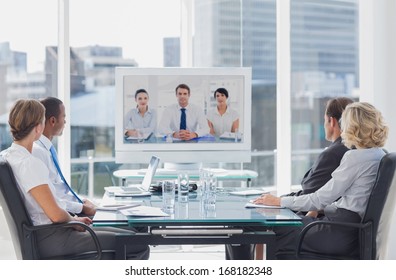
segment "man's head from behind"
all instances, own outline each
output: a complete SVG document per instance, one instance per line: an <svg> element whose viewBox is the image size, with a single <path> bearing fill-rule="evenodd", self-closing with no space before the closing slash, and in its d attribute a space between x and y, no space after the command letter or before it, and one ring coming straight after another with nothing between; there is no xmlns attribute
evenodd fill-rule
<svg viewBox="0 0 396 280"><path fill-rule="evenodd" d="M326 107L324 118L324 126L327 140L332 142L336 140L341 134L340 122L341 116L347 105L354 102L352 99L345 97L339 97L331 99L327 102Z"/></svg>
<svg viewBox="0 0 396 280"><path fill-rule="evenodd" d="M54 97L48 97L40 101L46 109L45 118L45 126L43 134L52 141L53 136L58 136L62 135L65 123L66 123L65 116L66 118L65 111L65 107L62 101Z"/></svg>
<svg viewBox="0 0 396 280"><path fill-rule="evenodd" d="M190 88L185 84L180 84L176 87L175 92L176 90L176 95L178 102L181 107L186 107L188 104L189 99L190 95Z"/></svg>

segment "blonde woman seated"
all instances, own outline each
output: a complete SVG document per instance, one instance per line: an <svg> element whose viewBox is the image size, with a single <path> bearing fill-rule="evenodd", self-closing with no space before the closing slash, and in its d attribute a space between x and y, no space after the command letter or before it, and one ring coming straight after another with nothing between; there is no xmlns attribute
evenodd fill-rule
<svg viewBox="0 0 396 280"><path fill-rule="evenodd" d="M13 171L18 186L24 198L27 210L34 225L39 225L55 223L60 223L72 221L78 221L89 225L93 222L87 217L73 217L63 208L65 207L56 197L54 188L49 177L49 171L45 164L39 159L32 155L33 142L39 139L43 131L45 123L45 108L39 101L33 100L18 100L14 105L9 114L9 123L14 141L9 148L1 152L1 156L9 163ZM96 250L88 232L84 232L81 227L77 226L74 228L62 228L42 230L37 233L37 240L40 256L43 258L72 254L76 254ZM115 250L115 233L134 234L133 231L105 227L94 229L98 237L103 250ZM148 259L149 255L149 247L141 245L137 245L132 248L128 248L127 257L131 259ZM114 255L105 255L105 257L114 258Z"/></svg>
<svg viewBox="0 0 396 280"><path fill-rule="evenodd" d="M140 133L142 135L152 133L156 130L156 126L157 118L156 111L148 106L149 98L148 92L144 89L138 89L135 94L135 101L137 104L136 108L131 109L125 116L124 121L125 130L124 132L125 136L130 137L128 136L138 137Z"/></svg>
<svg viewBox="0 0 396 280"><path fill-rule="evenodd" d="M332 174L332 178L322 187L314 193L298 196L278 197L271 195L264 195L256 199L254 203L288 207L295 211L310 211L303 219L304 226L318 219L317 214L319 210L324 210L324 217L319 219L347 222L360 222L364 215L370 194L374 185L380 161L384 154L383 147L388 135L388 129L380 112L371 104L363 102L357 102L348 105L342 115L341 121L342 137L344 144L352 150L346 152L339 166ZM303 249L313 252L344 255L352 251L356 253L359 249L357 244L358 238L356 230L323 226L310 230L303 244ZM297 237L302 228L284 227L274 228L277 236L277 252L294 250Z"/></svg>
<svg viewBox="0 0 396 280"><path fill-rule="evenodd" d="M227 102L229 95L228 91L224 88L219 88L214 92L214 96L217 102L216 108L210 110L207 114L208 124L210 128L210 134L217 136L221 135L225 132L237 132L239 128L239 115L237 111L233 109L228 106Z"/></svg>

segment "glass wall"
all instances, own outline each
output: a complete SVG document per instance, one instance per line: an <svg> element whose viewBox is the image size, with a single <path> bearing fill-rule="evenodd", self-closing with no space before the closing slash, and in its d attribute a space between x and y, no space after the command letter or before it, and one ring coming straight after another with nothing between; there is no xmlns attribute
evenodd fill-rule
<svg viewBox="0 0 396 280"><path fill-rule="evenodd" d="M317 0L292 0L290 12L291 30L291 77L292 161L292 184L299 184L304 174L310 167L320 151L330 143L326 141L323 125L323 118L326 101L331 98L342 96L347 96L357 98L354 93L359 81L358 65L358 6L355 0L346 0L342 1L336 0L323 1Z"/></svg>
<svg viewBox="0 0 396 280"><path fill-rule="evenodd" d="M56 81L53 77L57 70L56 63L53 68L47 63L50 57L57 56L53 51L53 46L57 45L57 1L49 0L39 0L35 1L23 0L16 0L3 3L0 12L0 151L9 147L12 141L8 125L8 113L10 108L17 99L22 98L41 98L47 96L56 96L56 92L51 91L52 86L56 86Z"/></svg>
<svg viewBox="0 0 396 280"><path fill-rule="evenodd" d="M255 170L259 173L258 179L253 180L253 185L260 186L274 185L274 151L276 147L276 0L247 0L243 1L237 0L205 0L203 1L195 1L194 11L195 21L193 56L194 66L199 67L252 67L252 152L252 162L243 164L243 168ZM233 164L224 164L223 167L230 168L241 168L241 165Z"/></svg>
<svg viewBox="0 0 396 280"><path fill-rule="evenodd" d="M159 0L148 0L144 1L134 0L127 1L121 0L102 1L88 0L84 1L70 0L70 16L71 78L71 103L70 110L72 173L83 194L88 192L95 185L94 194L99 196L103 195L103 187L117 183L112 176L112 171L122 166L115 163L114 155L115 97L115 66L140 67L180 66L180 49L179 45L180 31L180 0L165 1ZM129 165L122 168L145 168L138 165ZM94 173L94 184L86 179Z"/></svg>

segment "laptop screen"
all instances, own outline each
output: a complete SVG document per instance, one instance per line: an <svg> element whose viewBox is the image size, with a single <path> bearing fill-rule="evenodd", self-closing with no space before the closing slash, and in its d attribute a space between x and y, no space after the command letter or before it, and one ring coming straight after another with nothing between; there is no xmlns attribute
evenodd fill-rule
<svg viewBox="0 0 396 280"><path fill-rule="evenodd" d="M143 189L149 191L152 180L155 174L157 168L159 164L160 160L158 157L154 156L152 156L146 173L143 180L142 185Z"/></svg>

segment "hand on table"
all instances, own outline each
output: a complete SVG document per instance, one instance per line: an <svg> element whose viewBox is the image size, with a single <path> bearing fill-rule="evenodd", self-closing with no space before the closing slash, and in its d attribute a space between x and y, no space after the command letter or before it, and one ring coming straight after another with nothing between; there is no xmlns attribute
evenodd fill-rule
<svg viewBox="0 0 396 280"><path fill-rule="evenodd" d="M258 204L262 204L274 206L280 206L280 201L282 200L278 197L274 196L270 194L263 194L263 195L253 200L253 203Z"/></svg>

